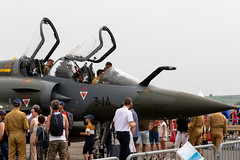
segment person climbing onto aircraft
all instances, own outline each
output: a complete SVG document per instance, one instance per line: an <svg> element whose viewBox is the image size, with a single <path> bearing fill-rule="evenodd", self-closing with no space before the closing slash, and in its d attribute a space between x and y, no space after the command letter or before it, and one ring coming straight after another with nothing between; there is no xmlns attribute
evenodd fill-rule
<svg viewBox="0 0 240 160"><path fill-rule="evenodd" d="M91 84L95 85L98 84L100 79L104 73L104 70L100 69L97 71L97 77L96 77L93 79Z"/></svg>

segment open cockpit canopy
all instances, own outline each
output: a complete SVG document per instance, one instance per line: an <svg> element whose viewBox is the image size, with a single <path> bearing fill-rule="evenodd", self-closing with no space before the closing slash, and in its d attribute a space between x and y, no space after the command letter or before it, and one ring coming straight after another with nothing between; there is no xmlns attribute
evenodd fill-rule
<svg viewBox="0 0 240 160"><path fill-rule="evenodd" d="M26 76L44 76L47 74L46 69L44 64L51 56L57 47L59 45L60 41L57 31L53 24L47 17L43 18L40 24L40 34L37 34L32 40L32 41L25 51L23 55L20 59L20 69L22 74Z"/></svg>
<svg viewBox="0 0 240 160"><path fill-rule="evenodd" d="M108 28L105 26L104 26L100 28L97 36L90 36L80 45L79 45L72 50L67 56L66 54L66 58L82 62L87 61L95 63L99 63L101 62L113 52L116 48L116 43L113 35L109 28ZM97 52L98 54L100 50L103 54L100 58L96 59L98 58L95 57ZM108 42L109 38L111 43Z"/></svg>
<svg viewBox="0 0 240 160"><path fill-rule="evenodd" d="M48 18L44 17L40 23L40 35L36 35L36 37L34 37L32 41L25 51L22 57L21 58L22 61L30 63L33 59L40 59L44 61L42 62L46 62L50 57L53 53L57 47L59 45L60 41L57 31L54 25L53 24Z"/></svg>

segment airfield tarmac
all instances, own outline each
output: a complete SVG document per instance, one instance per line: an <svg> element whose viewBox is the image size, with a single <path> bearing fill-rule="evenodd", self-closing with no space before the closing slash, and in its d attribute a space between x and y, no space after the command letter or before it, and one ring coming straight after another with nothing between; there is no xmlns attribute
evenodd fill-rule
<svg viewBox="0 0 240 160"><path fill-rule="evenodd" d="M78 137L73 137L72 139L71 146L69 146L70 154L70 159L73 160L84 160L84 158L82 152L83 147L84 143L84 137L80 136ZM167 143L167 147L168 149L172 149L174 148L173 143L168 141ZM27 146L27 160L29 160L30 148L28 143ZM203 157L208 160L212 158L210 155L208 156ZM238 150L236 153L237 158L238 157L240 157L240 153ZM150 144L148 144L147 147L147 151L150 151ZM228 157L226 160L230 160L231 159L230 157L232 156L228 155L229 159ZM57 154L57 156L56 160L60 160L59 156ZM141 145L140 147L140 152L141 150Z"/></svg>
<svg viewBox="0 0 240 160"><path fill-rule="evenodd" d="M80 137L81 136L77 137L73 137L72 139L71 146L69 146L70 154L70 159L73 160L84 160L83 154L82 153L84 142L84 137ZM167 145L168 149L172 149L173 147L172 142L167 142ZM30 150L29 149L29 144L27 144L27 159L29 159ZM148 144L147 150L150 151L150 144ZM56 160L60 160L61 159L57 156ZM140 149L141 151L141 146Z"/></svg>

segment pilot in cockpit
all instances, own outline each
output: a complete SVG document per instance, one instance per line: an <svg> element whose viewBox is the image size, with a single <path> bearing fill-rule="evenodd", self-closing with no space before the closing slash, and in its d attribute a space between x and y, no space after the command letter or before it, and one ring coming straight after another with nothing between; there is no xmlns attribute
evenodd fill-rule
<svg viewBox="0 0 240 160"><path fill-rule="evenodd" d="M46 64L45 65L45 74L49 74L48 73L53 65L54 63L55 62L51 59L48 59Z"/></svg>
<svg viewBox="0 0 240 160"><path fill-rule="evenodd" d="M104 71L105 71L109 68L112 67L112 63L111 62L107 62L105 65Z"/></svg>

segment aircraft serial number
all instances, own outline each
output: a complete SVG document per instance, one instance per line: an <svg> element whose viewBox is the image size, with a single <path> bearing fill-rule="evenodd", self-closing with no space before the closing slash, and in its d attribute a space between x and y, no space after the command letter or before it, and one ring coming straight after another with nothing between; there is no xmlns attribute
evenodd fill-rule
<svg viewBox="0 0 240 160"><path fill-rule="evenodd" d="M111 105L109 97L106 98L106 100L103 96L101 100L99 97L94 97L95 101L94 102L94 106L100 106L98 105L106 106Z"/></svg>

